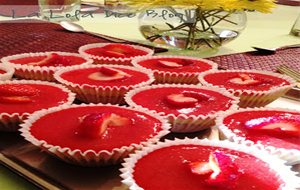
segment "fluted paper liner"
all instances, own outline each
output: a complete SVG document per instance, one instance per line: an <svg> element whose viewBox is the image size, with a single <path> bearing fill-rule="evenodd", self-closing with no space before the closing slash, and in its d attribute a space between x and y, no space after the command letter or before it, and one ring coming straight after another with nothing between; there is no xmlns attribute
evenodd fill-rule
<svg viewBox="0 0 300 190"><path fill-rule="evenodd" d="M72 108L84 107L105 106L109 106L122 108L138 112L145 113L145 110L141 109L127 107L123 106L119 106L108 104L83 104L79 105L65 105L43 110L36 112L29 117L21 127L20 131L22 136L28 141L44 150L58 158L69 163L85 166L97 166L117 164L119 163L126 157L135 150L158 142L160 138L169 133L169 125L165 119L158 115L153 113L148 113L148 115L159 120L162 124L161 129L155 136L151 137L145 141L141 142L138 144L133 143L128 146L117 147L110 151L106 150L102 150L97 152L93 150L82 151L78 149L71 149L67 147L63 147L50 144L43 140L39 140L32 135L30 131L31 125L35 122L40 118L50 113L57 112L67 109Z"/></svg>
<svg viewBox="0 0 300 190"><path fill-rule="evenodd" d="M4 57L0 60L4 63L8 64L14 68L15 70L15 74L18 78L35 80L39 80L53 82L55 81L53 75L54 72L62 69L63 68L68 68L73 66L36 66L32 65L20 64L12 63L11 60L20 59L20 58L29 57L42 56L46 56L52 53L56 53L60 55L63 55L80 57L86 60L85 62L80 65L87 65L92 64L93 60L88 58L87 56L81 55L77 53L61 52L39 52L35 53L30 53L18 54L10 56Z"/></svg>
<svg viewBox="0 0 300 190"><path fill-rule="evenodd" d="M130 66L116 65L90 65L88 66L76 66L69 68L62 69L54 74L55 79L66 86L72 91L77 94L77 98L82 101L86 103L103 103L120 104L124 104L124 95L131 89L151 84L154 80L153 74L148 72L144 69L138 69ZM148 80L140 83L126 86L118 86L120 87L114 86L99 86L86 84L82 85L71 82L66 80L61 77L62 74L66 72L79 69L96 68L101 68L102 66L119 69L117 68L132 70L146 74L149 78Z"/></svg>
<svg viewBox="0 0 300 190"><path fill-rule="evenodd" d="M154 54L154 52L152 49L137 45L124 44L132 47L136 49L142 50L142 51L146 52L146 54L141 56L136 56L123 58L109 57L93 55L86 52L85 51L89 49L94 48L102 47L113 43L94 43L92 44L88 44L80 47L79 49L79 53L88 57L94 60L94 64L105 64L124 65L132 65L131 62L133 58L146 57L150 56Z"/></svg>
<svg viewBox="0 0 300 190"><path fill-rule="evenodd" d="M209 74L218 73L234 72L239 73L239 72L248 73L256 73L268 75L286 80L290 83L289 85L279 86L275 86L272 88L268 90L262 91L250 90L238 89L240 90L230 89L226 89L228 91L236 96L240 97L240 101L239 106L242 107L261 107L266 105L270 103L283 95L294 86L296 85L296 81L290 77L285 75L270 72L253 70L221 70L217 71L208 71L200 74L198 80L199 78L200 83L204 85L205 86L216 87L221 89L225 89L226 88L215 85L214 85L205 81L204 77Z"/></svg>
<svg viewBox="0 0 300 190"><path fill-rule="evenodd" d="M147 69L152 72L153 72L155 79L155 83L162 84L166 83L185 84L199 84L198 75L203 72L180 72L180 73L168 71L164 71L157 69L151 70L153 69L147 68L139 64L139 62L147 60L157 59L164 58L172 58L194 60L204 62L213 67L209 70L215 70L219 67L216 63L209 60L199 58L195 57L181 56L154 56L152 57L148 57L136 58L132 60L132 63L134 67Z"/></svg>
<svg viewBox="0 0 300 190"><path fill-rule="evenodd" d="M263 149L267 151L271 154L275 155L284 160L286 160L288 165L300 164L300 150L292 149L278 148L271 145L266 145L259 142L255 143L253 141L249 140L244 137L239 136L236 134L226 126L225 126L223 122L225 118L233 114L242 112L251 111L277 111L292 112L299 113L299 111L287 109L275 108L248 108L246 109L235 110L235 111L230 110L226 112L222 115L218 116L216 120L216 125L220 130L220 131L225 138L238 144L246 144L250 146L256 145L259 149Z"/></svg>
<svg viewBox="0 0 300 190"><path fill-rule="evenodd" d="M2 74L0 74L0 81L11 80L12 77L14 73L14 68L11 66L7 64L2 63L2 65L0 62L0 70L2 70L6 72Z"/></svg>
<svg viewBox="0 0 300 190"><path fill-rule="evenodd" d="M0 113L0 131L7 131L14 132L18 130L19 128L19 124L29 117L31 113L26 112L24 113L13 113L9 114L10 113L5 113ZM68 105L72 104L75 98L75 94L62 85L44 81L26 80L14 80L12 81L0 81L0 85L3 84L36 84L53 86L60 89L68 94L68 97L63 104L61 102L60 105Z"/></svg>
<svg viewBox="0 0 300 190"><path fill-rule="evenodd" d="M126 158L124 163L121 165L124 167L119 170L123 173L120 175L123 179L122 182L128 186L130 190L142 190L143 188L139 186L136 182L134 178L134 168L138 161L143 157L154 151L162 148L180 145L197 145L218 147L225 148L246 153L252 155L261 160L265 162L270 168L270 170L274 171L277 175L279 179L283 181L283 183L280 188L280 190L295 190L300 187L300 178L296 176L296 173L291 171L291 167L284 165L284 161L279 159L272 155L271 155L264 151L258 149L254 146L250 146L246 144L237 144L227 141L223 141L209 140L207 139L201 140L197 138L191 139L186 138L181 140L176 138L174 141L167 140L164 142L159 142L158 144L145 147L141 150L137 151L133 154L130 154L129 158Z"/></svg>
<svg viewBox="0 0 300 190"><path fill-rule="evenodd" d="M224 111L212 112L206 115L190 115L182 114L176 115L163 112L157 112L156 110L152 110L141 105L136 104L132 99L132 97L140 92L152 89L160 88L177 87L184 88L201 89L214 91L219 93L232 99L231 103L230 110L235 110L239 107L237 105L239 99L231 94L224 90L217 89L212 87L206 87L194 85L166 84L157 84L159 85L154 85L137 88L131 90L125 95L125 99L126 103L133 107L137 107L146 109L153 112L157 113L160 115L167 117L172 126L171 131L180 133L193 132L200 131L208 128L214 125L217 114Z"/></svg>

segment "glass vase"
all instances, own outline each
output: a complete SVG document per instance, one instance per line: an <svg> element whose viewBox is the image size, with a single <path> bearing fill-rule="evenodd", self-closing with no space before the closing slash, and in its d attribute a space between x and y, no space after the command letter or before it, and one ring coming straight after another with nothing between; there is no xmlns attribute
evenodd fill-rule
<svg viewBox="0 0 300 190"><path fill-rule="evenodd" d="M222 10L201 10L200 8L196 9L177 9L170 7L160 7L146 10L139 15L139 29L143 36L148 40L161 46L192 50L215 49L228 42L229 42L238 37L241 32L246 26L247 18L244 11L233 11L229 12Z"/></svg>

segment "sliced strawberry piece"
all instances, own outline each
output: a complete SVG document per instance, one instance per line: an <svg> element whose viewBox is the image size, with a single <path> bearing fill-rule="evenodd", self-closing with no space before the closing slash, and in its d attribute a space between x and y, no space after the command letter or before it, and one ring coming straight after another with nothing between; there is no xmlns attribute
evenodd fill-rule
<svg viewBox="0 0 300 190"><path fill-rule="evenodd" d="M257 85L261 83L261 81L253 79L249 78L251 79L243 79L248 77L243 76L243 78L238 78L240 77L230 79L229 82L240 85Z"/></svg>
<svg viewBox="0 0 300 190"><path fill-rule="evenodd" d="M178 68L184 66L176 62L170 61L158 60L158 64L163 67L172 68Z"/></svg>
<svg viewBox="0 0 300 190"><path fill-rule="evenodd" d="M248 80L253 79L247 74L242 73L238 75L240 76L239 77L244 80Z"/></svg>
<svg viewBox="0 0 300 190"><path fill-rule="evenodd" d="M219 187L225 189L230 189L234 188L237 184L237 181L241 174L237 166L233 161L230 156L226 155L225 153L216 151L216 152L211 153L209 158L209 162L212 163L211 165L214 172L207 181L208 185Z"/></svg>
<svg viewBox="0 0 300 190"><path fill-rule="evenodd" d="M181 65L184 66L190 65L194 63L192 60L185 59L181 59L180 62Z"/></svg>
<svg viewBox="0 0 300 190"><path fill-rule="evenodd" d="M47 57L42 60L38 62L27 63L29 64L27 65L40 66L66 66L71 65L71 61L64 56L62 56L56 53L52 53L47 56Z"/></svg>
<svg viewBox="0 0 300 190"><path fill-rule="evenodd" d="M129 126L132 122L132 120L126 117L123 117L116 114L111 114L110 117L110 121L109 125L112 126L117 126L115 127L124 126Z"/></svg>
<svg viewBox="0 0 300 190"><path fill-rule="evenodd" d="M126 126L131 124L131 120L128 118L119 116L119 115L111 113L93 113L87 115L82 118L81 119L81 123L79 127L79 133L84 136L88 137L92 137L95 138L100 137L104 135L108 127L117 127Z"/></svg>
<svg viewBox="0 0 300 190"><path fill-rule="evenodd" d="M234 163L230 156L226 155L225 153L216 151L216 152L211 153L209 157L209 162L194 162L189 164L192 173L199 175L205 175L210 174L207 180L206 181L207 185L217 187L221 189L232 189L237 185L237 181L241 174L241 173L238 169L238 168Z"/></svg>
<svg viewBox="0 0 300 190"><path fill-rule="evenodd" d="M105 51L102 53L106 56L111 57L115 57L119 58L120 56L120 58L125 57L125 54L122 52L120 52L108 50L106 51Z"/></svg>
<svg viewBox="0 0 300 190"><path fill-rule="evenodd" d="M29 85L23 84L2 84L4 85L0 85L0 96L33 96L39 93L39 90Z"/></svg>
<svg viewBox="0 0 300 190"><path fill-rule="evenodd" d="M261 118L251 120L245 123L245 127L253 131L260 132L266 134L283 136L284 135L299 137L300 137L300 119L295 117L294 119L293 117L287 118L282 118L280 117L276 118L270 117L272 118L265 118L261 119Z"/></svg>
<svg viewBox="0 0 300 190"><path fill-rule="evenodd" d="M131 77L131 75L124 72L120 70L114 69L110 69L109 71L109 68L105 69L102 68L104 67L101 67L100 72L96 72L92 73L88 76L89 79L103 81L108 81L123 80L129 77ZM118 72L116 74L112 75L110 75L114 73L114 72ZM104 69L104 73L103 71Z"/></svg>
<svg viewBox="0 0 300 190"><path fill-rule="evenodd" d="M186 96L183 94L171 94L166 97L167 104L168 103L174 106L181 107L190 107L195 105L198 101L196 98Z"/></svg>
<svg viewBox="0 0 300 190"><path fill-rule="evenodd" d="M30 97L22 96L0 96L0 103L7 103L12 104L16 103L14 104L23 103L32 103L33 101Z"/></svg>
<svg viewBox="0 0 300 190"><path fill-rule="evenodd" d="M108 76L113 76L119 73L119 71L111 68L105 67L104 66L100 68L100 72Z"/></svg>
<svg viewBox="0 0 300 190"><path fill-rule="evenodd" d="M189 164L189 166L191 170L192 173L199 175L204 175L213 173L213 171L209 163L207 162L193 162Z"/></svg>
<svg viewBox="0 0 300 190"><path fill-rule="evenodd" d="M183 92L183 95L187 97L191 97L197 99L199 101L208 101L211 97L205 94L199 92L185 91L187 92Z"/></svg>

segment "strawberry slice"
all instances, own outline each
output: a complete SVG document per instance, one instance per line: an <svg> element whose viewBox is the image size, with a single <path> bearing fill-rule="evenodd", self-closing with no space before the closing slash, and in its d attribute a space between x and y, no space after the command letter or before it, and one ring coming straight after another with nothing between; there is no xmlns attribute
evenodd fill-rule
<svg viewBox="0 0 300 190"><path fill-rule="evenodd" d="M65 57L60 55L56 53L52 53L47 56L47 57L42 60L38 62L27 63L29 64L27 65L40 66L66 66L71 65L71 61Z"/></svg>
<svg viewBox="0 0 300 190"><path fill-rule="evenodd" d="M82 118L80 118L81 122L79 126L79 134L80 134L87 137L91 137L95 138L103 136L107 130L108 127L118 127L127 126L131 124L131 120L129 118L123 117L113 113L94 113L86 115Z"/></svg>
<svg viewBox="0 0 300 190"><path fill-rule="evenodd" d="M189 167L190 167L192 173L199 175L204 175L213 173L213 171L209 163L207 162L191 162L193 163L189 163Z"/></svg>
<svg viewBox="0 0 300 190"><path fill-rule="evenodd" d="M176 62L170 61L158 60L158 64L163 67L172 68L178 68L184 66Z"/></svg>
<svg viewBox="0 0 300 190"><path fill-rule="evenodd" d="M261 83L261 81L257 80L254 79L249 76L250 75L244 74L239 74L239 76L231 79L230 78L229 82L240 85L257 85Z"/></svg>
<svg viewBox="0 0 300 190"><path fill-rule="evenodd" d="M300 118L291 116L287 118L288 117L282 117L278 116L280 117L275 118L277 117L261 118L253 119L245 123L245 127L248 129L266 134L283 136L284 135L291 136L300 137Z"/></svg>
<svg viewBox="0 0 300 190"><path fill-rule="evenodd" d="M230 156L229 156L222 152L216 151L217 152L212 152L209 157L209 162L193 162L189 164L192 173L199 175L206 175L211 174L207 177L209 178L206 180L207 185L215 187L222 189L232 189L237 185L237 181L241 174L241 173L238 169L238 168L234 163Z"/></svg>
<svg viewBox="0 0 300 190"><path fill-rule="evenodd" d="M109 76L113 76L119 73L119 71L111 68L105 67L104 66L100 68L100 72L104 74L105 75Z"/></svg>
<svg viewBox="0 0 300 190"><path fill-rule="evenodd" d="M127 78L131 77L131 75L124 72L120 70L108 68L106 67L101 67L100 71L98 72L91 73L88 77L89 79L103 81L110 81L123 80Z"/></svg>
<svg viewBox="0 0 300 190"><path fill-rule="evenodd" d="M196 98L186 96L183 94L171 94L166 97L167 104L168 103L174 106L181 107L190 107L195 105L198 101Z"/></svg>
<svg viewBox="0 0 300 190"><path fill-rule="evenodd" d="M180 62L181 65L184 66L190 65L194 63L192 60L185 59L181 59Z"/></svg>
<svg viewBox="0 0 300 190"><path fill-rule="evenodd" d="M34 101L30 98L25 96L0 96L0 102L3 103L13 104L24 103L31 103Z"/></svg>
<svg viewBox="0 0 300 190"><path fill-rule="evenodd" d="M2 84L4 85L0 85L0 96L33 96L39 93L39 90L29 85L23 84Z"/></svg>
<svg viewBox="0 0 300 190"><path fill-rule="evenodd" d="M211 97L205 94L197 92L187 91L182 93L184 94L183 95L185 96L194 98L198 100L199 101L208 101Z"/></svg>
<svg viewBox="0 0 300 190"><path fill-rule="evenodd" d="M106 51L105 51L102 53L106 56L111 57L115 57L120 58L118 57L122 58L125 57L125 53L124 52L120 52L108 50Z"/></svg>

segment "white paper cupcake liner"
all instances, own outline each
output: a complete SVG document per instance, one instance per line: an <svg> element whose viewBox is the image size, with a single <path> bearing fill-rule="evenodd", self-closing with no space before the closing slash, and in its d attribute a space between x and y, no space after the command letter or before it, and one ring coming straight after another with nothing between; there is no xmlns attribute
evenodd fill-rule
<svg viewBox="0 0 300 190"><path fill-rule="evenodd" d="M52 82L55 81L53 75L54 72L59 70L63 68L69 68L73 66L61 66L57 67L53 66L37 66L22 64L16 64L11 62L11 60L20 59L20 58L29 57L42 56L46 56L52 53L56 53L60 55L76 56L85 59L86 61L80 65L87 65L92 64L93 60L88 58L87 56L81 55L77 53L59 52L38 52L36 53L30 53L18 54L10 56L4 57L0 60L4 63L8 64L15 69L15 76L19 78L24 79L39 80Z"/></svg>
<svg viewBox="0 0 300 190"><path fill-rule="evenodd" d="M134 88L145 86L151 84L154 80L153 74L144 69L138 69L130 66L116 65L87 65L85 66L76 66L69 68L62 69L54 74L55 79L59 82L63 84L76 94L78 99L86 103L103 103L120 104L124 104L124 95L130 90ZM99 68L103 66L117 68L122 68L135 71L144 73L148 75L149 80L136 84L127 86L114 87L106 86L99 86L86 84L82 85L77 84L66 80L61 77L62 73L78 69L93 68Z"/></svg>
<svg viewBox="0 0 300 190"><path fill-rule="evenodd" d="M217 89L212 87L205 87L193 85L166 84L157 84L159 85L154 85L137 88L130 91L125 95L125 99L126 103L133 107L137 107L146 109L150 111L155 112L163 116L167 117L172 126L171 131L179 133L194 132L203 130L213 126L215 122L215 119L218 113L222 112L224 111L216 112L212 112L206 115L188 115L182 114L176 115L163 112L158 112L154 110L151 110L135 103L132 99L134 95L142 91L153 89L171 87L192 88L210 90L219 93L232 99L231 104L232 104L229 110L235 110L239 107L237 106L239 99L224 90Z"/></svg>
<svg viewBox="0 0 300 190"><path fill-rule="evenodd" d="M162 148L180 145L197 145L218 147L230 149L246 153L252 155L257 158L265 162L269 166L270 170L276 173L280 181L282 180L283 182L279 190L297 190L300 186L300 178L296 176L296 173L292 171L290 167L283 164L285 162L273 156L262 150L260 150L255 147L251 147L245 144L240 144L238 145L234 143L227 141L218 141L203 139L205 140L196 139L198 138L190 139L186 138L181 140L176 138L174 141L166 140L166 142L159 142L158 144L145 147L141 150L135 152L135 154L130 154L130 157L125 159L125 161L122 165L124 166L119 170L122 172L120 176L123 178L122 182L128 186L130 190L142 190L143 188L139 186L136 182L134 178L134 168L138 161L143 157L154 151Z"/></svg>
<svg viewBox="0 0 300 190"><path fill-rule="evenodd" d="M88 44L80 47L79 49L79 53L88 57L94 60L94 64L105 64L124 65L132 65L131 62L133 58L146 57L150 56L154 54L154 52L153 50L142 46L126 44L124 45L128 45L135 48L146 52L146 55L123 58L107 57L94 55L86 53L85 51L92 48L102 47L113 43L95 43L93 44Z"/></svg>
<svg viewBox="0 0 300 190"><path fill-rule="evenodd" d="M120 107L125 109L132 110L143 113L145 113L145 110L141 109L125 107L126 106L119 106L108 104L83 104L79 105L65 105L44 110L36 112L29 117L21 127L20 131L22 136L28 141L44 150L66 162L78 165L87 166L99 166L115 164L119 163L126 157L135 150L140 149L145 146L149 146L150 145L158 142L160 138L164 136L169 133L170 126L164 118L156 114L152 113L147 113L148 115L161 121L162 125L162 130L152 137L151 137L145 141L138 143L140 144L133 143L128 146L117 147L110 151L106 150L102 150L97 152L93 150L82 151L78 149L71 149L67 147L63 147L50 144L43 140L39 140L32 135L30 131L31 125L40 118L50 113L57 112L65 109L82 107L105 106Z"/></svg>
<svg viewBox="0 0 300 190"><path fill-rule="evenodd" d="M209 70L215 70L219 67L216 63L209 60L194 57L182 56L155 56L151 57L148 57L136 58L132 60L132 63L134 67L147 69L152 72L153 72L155 79L155 83L160 84L168 83L181 84L197 84L199 83L198 76L201 72L181 72L181 73L166 71L162 71L157 69L153 70L142 66L139 63L139 62L150 59L171 58L185 59L201 61L206 63L212 66L213 67Z"/></svg>
<svg viewBox="0 0 300 190"><path fill-rule="evenodd" d="M261 107L266 105L270 103L283 95L294 86L296 85L296 81L290 77L280 74L270 72L253 70L221 70L217 71L208 71L200 74L198 80L199 78L200 83L204 85L205 86L211 86L223 89L224 89L226 88L211 84L204 80L204 77L209 74L216 73L237 72L237 73L242 72L255 73L264 74L283 79L289 82L291 84L278 87L279 86L274 86L274 87L268 90L263 91L247 90L242 89L238 90L232 89L225 89L228 90L228 91L236 96L240 97L240 101L239 106L242 107Z"/></svg>
<svg viewBox="0 0 300 190"><path fill-rule="evenodd" d="M0 81L11 80L12 77L14 73L14 68L11 66L7 64L2 63L2 65L0 62L0 70L2 70L6 72L7 73L0 74Z"/></svg>
<svg viewBox="0 0 300 190"><path fill-rule="evenodd" d="M0 131L4 131L13 132L17 131L20 127L19 128L19 124L26 120L31 113L26 112L24 113L7 113L3 112L5 113L0 113ZM59 84L52 83L44 81L24 80L15 80L11 81L0 81L0 85L3 84L37 84L53 86L60 89L68 94L68 97L64 103L61 102L57 104L59 105L68 105L72 104L75 98L75 94L73 93L65 87Z"/></svg>
<svg viewBox="0 0 300 190"><path fill-rule="evenodd" d="M238 144L246 144L250 146L256 145L259 149L262 149L268 151L269 153L274 155L282 159L287 161L287 163L285 164L292 165L299 164L300 162L300 150L293 149L277 148L271 145L265 145L259 142L255 143L254 142L243 137L237 135L231 130L226 126L225 126L223 122L225 118L235 113L237 113L249 111L283 111L294 112L299 113L299 111L287 109L275 108L246 108L248 109L243 109L232 111L234 110L230 110L217 117L216 121L216 125L219 129L222 135L229 140L234 142Z"/></svg>

